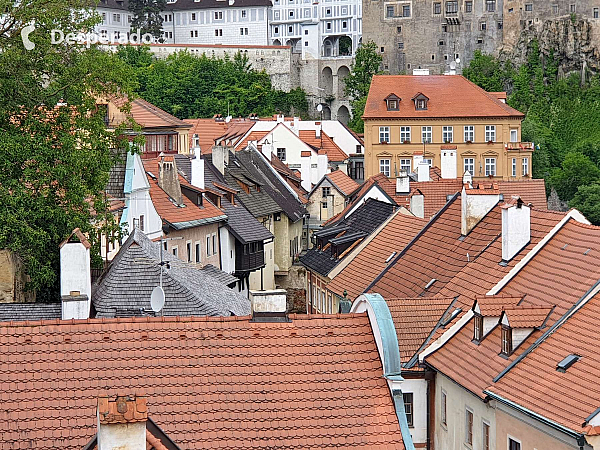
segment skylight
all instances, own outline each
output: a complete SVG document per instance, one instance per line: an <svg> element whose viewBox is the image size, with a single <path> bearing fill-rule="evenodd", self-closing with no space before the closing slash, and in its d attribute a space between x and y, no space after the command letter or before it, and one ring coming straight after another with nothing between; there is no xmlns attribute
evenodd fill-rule
<svg viewBox="0 0 600 450"><path fill-rule="evenodd" d="M570 354L557 364L557 366L556 370L560 372L565 373L567 369L568 369L576 362L582 357L574 354Z"/></svg>

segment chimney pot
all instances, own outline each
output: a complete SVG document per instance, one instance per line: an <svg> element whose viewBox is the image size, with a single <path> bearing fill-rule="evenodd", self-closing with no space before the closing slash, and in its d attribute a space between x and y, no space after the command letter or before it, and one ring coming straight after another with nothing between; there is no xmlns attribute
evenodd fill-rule
<svg viewBox="0 0 600 450"><path fill-rule="evenodd" d="M73 297L79 296L80 295L80 291L70 291L69 295Z"/></svg>

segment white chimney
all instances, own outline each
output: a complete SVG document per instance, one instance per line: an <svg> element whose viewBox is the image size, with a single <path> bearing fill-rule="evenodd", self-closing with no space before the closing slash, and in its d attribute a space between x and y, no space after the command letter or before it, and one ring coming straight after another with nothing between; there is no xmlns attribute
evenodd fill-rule
<svg viewBox="0 0 600 450"><path fill-rule="evenodd" d="M418 181L421 182L426 182L430 181L429 174L430 171L429 164L425 163L421 161L418 165L417 168Z"/></svg>
<svg viewBox="0 0 600 450"><path fill-rule="evenodd" d="M411 196L410 201L410 211L417 217L424 218L424 196L418 191L413 195Z"/></svg>
<svg viewBox="0 0 600 450"><path fill-rule="evenodd" d="M266 290L262 291L250 290L249 293L253 313L259 312L260 313L285 313L287 310L287 291L284 289L276 289L272 290Z"/></svg>
<svg viewBox="0 0 600 450"><path fill-rule="evenodd" d="M201 156L201 152L199 146L193 149L195 157L191 161L191 184L196 187L202 189L205 187L204 180L204 161Z"/></svg>
<svg viewBox="0 0 600 450"><path fill-rule="evenodd" d="M324 177L327 172L328 166L328 159L327 155L323 154L323 155L319 154L318 156L317 154L317 176L318 176L317 180L321 180Z"/></svg>
<svg viewBox="0 0 600 450"><path fill-rule="evenodd" d="M312 189L311 176L311 159L310 152L305 152L309 154L301 154L301 165L300 169L301 177L301 185L306 191L310 191Z"/></svg>
<svg viewBox="0 0 600 450"><path fill-rule="evenodd" d="M282 114L277 114L277 119L276 117L277 123L283 123L285 119L285 116Z"/></svg>
<svg viewBox="0 0 600 450"><path fill-rule="evenodd" d="M316 125L320 125L316 128L315 133L315 137L318 139L322 138L321 137L321 132L322 122L317 122Z"/></svg>
<svg viewBox="0 0 600 450"><path fill-rule="evenodd" d="M461 235L467 235L492 208L498 203L500 195L497 186L493 185L486 189L486 187L474 189L468 188L463 185L461 197Z"/></svg>
<svg viewBox="0 0 600 450"><path fill-rule="evenodd" d="M60 289L62 301L62 319L88 319L90 314L91 296L90 244L81 231L77 227L68 238L60 244Z"/></svg>
<svg viewBox="0 0 600 450"><path fill-rule="evenodd" d="M294 117L293 120L292 130L298 137L299 133L299 117Z"/></svg>
<svg viewBox="0 0 600 450"><path fill-rule="evenodd" d="M146 450L147 440L146 424L148 419L148 415L146 402L146 398L141 396L117 396L115 400L112 400L107 397L99 397L97 408L97 450L113 450L117 449L138 450Z"/></svg>
<svg viewBox="0 0 600 450"><path fill-rule="evenodd" d="M406 170L400 170L398 177L396 179L396 193L400 194L401 193L409 193L410 191L410 181L407 173Z"/></svg>
<svg viewBox="0 0 600 450"><path fill-rule="evenodd" d="M263 155L268 161L271 161L271 159L273 152L273 144L267 140L261 145L257 147Z"/></svg>
<svg viewBox="0 0 600 450"><path fill-rule="evenodd" d="M472 187L472 175L467 169L463 175L463 184L466 184Z"/></svg>
<svg viewBox="0 0 600 450"><path fill-rule="evenodd" d="M441 177L445 179L453 179L457 178L457 153L456 149L441 149Z"/></svg>
<svg viewBox="0 0 600 450"><path fill-rule="evenodd" d="M219 146L213 146L212 151L212 162L214 166L218 169L221 174L224 174L224 168L228 165L229 159L229 150L227 147Z"/></svg>
<svg viewBox="0 0 600 450"><path fill-rule="evenodd" d="M419 164L423 161L424 157L423 154L415 154L413 157L413 167L415 168L415 172L417 169Z"/></svg>
<svg viewBox="0 0 600 450"><path fill-rule="evenodd" d="M524 204L522 200L518 197L512 197L510 201L502 205L502 260L509 261L530 242L531 235L530 226L530 207Z"/></svg>

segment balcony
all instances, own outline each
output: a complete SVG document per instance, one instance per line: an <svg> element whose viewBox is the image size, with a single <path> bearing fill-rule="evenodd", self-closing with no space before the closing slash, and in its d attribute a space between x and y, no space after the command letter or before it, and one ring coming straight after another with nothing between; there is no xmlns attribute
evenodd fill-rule
<svg viewBox="0 0 600 450"><path fill-rule="evenodd" d="M533 151L534 149L534 143L532 142L510 142L505 144L505 149L509 151Z"/></svg>

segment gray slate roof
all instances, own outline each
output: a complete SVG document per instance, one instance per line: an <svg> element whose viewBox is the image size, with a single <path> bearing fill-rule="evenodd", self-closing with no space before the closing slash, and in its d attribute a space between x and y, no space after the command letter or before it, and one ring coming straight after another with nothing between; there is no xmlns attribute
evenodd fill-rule
<svg viewBox="0 0 600 450"><path fill-rule="evenodd" d="M47 304L39 303L0 303L0 321L31 321L51 319L59 319L62 317L61 312L61 303L55 303Z"/></svg>
<svg viewBox="0 0 600 450"><path fill-rule="evenodd" d="M106 193L113 198L120 199L124 198L124 188L126 168L127 150L121 148L118 152L118 160L109 171L109 180L106 189Z"/></svg>
<svg viewBox="0 0 600 450"><path fill-rule="evenodd" d="M93 288L92 301L97 317L116 317L140 315L141 311L145 314L153 315L150 306L150 298L152 290L159 285L160 273L160 245L151 241L139 229L135 229L121 248L103 275L99 278ZM167 252L163 252L163 261L169 261L170 269L163 265L163 287L166 299L164 309L160 312L164 316L210 316L249 315L251 311L250 300L228 287L209 273L219 269L200 270L193 266L180 260Z"/></svg>
<svg viewBox="0 0 600 450"><path fill-rule="evenodd" d="M211 264L206 264L201 270L220 282L224 285L229 286L237 282L238 278L228 273L223 271L216 267Z"/></svg>

